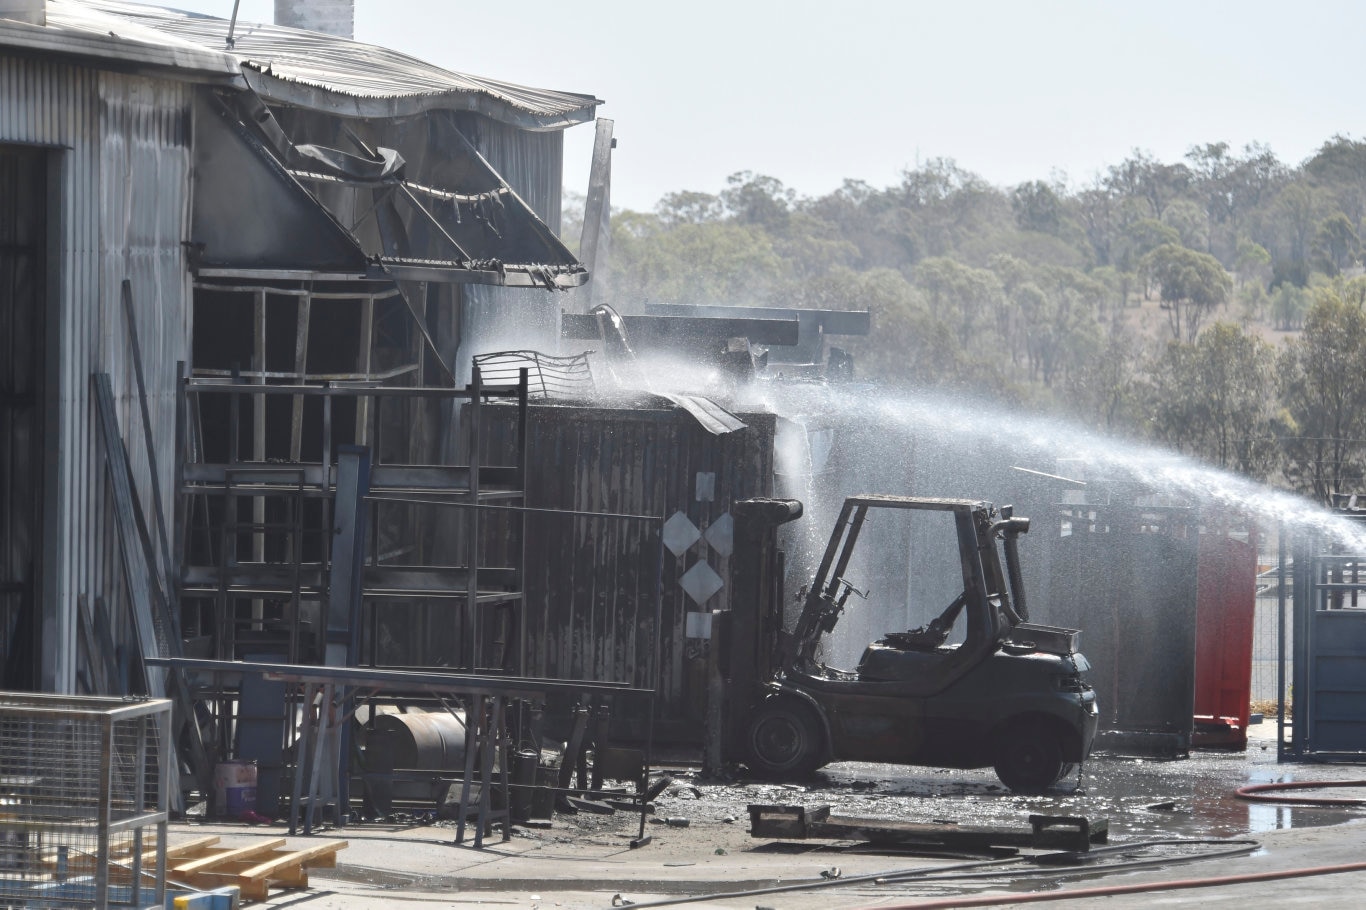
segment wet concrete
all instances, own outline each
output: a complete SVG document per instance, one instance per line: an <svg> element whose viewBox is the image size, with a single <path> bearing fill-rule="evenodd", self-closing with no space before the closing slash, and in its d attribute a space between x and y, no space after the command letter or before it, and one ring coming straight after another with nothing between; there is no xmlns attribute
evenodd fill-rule
<svg viewBox="0 0 1366 910"><path fill-rule="evenodd" d="M1036 796L1017 796L1003 787L989 769L957 771L845 762L827 767L799 784L725 783L686 777L687 788L675 787L661 800L661 813L692 812L709 818L742 817L749 802L812 806L835 804L840 815L930 822L944 819L966 825L1027 827L1029 814L1108 818L1112 837L1132 839L1155 837L1227 838L1262 834L1274 830L1338 824L1366 814L1366 809L1294 807L1251 802L1236 797L1233 791L1247 783L1351 779L1362 776L1361 769L1352 765L1277 764L1274 723L1255 728L1247 751L1196 751L1188 759L1168 760L1099 753L1052 792ZM1346 788L1325 795L1366 799L1366 790Z"/></svg>
<svg viewBox="0 0 1366 910"><path fill-rule="evenodd" d="M550 828L518 828L510 841L491 840L483 850L453 844L454 830L444 825L360 825L324 834L349 840L338 869L314 871L311 892L282 892L270 905L345 909L380 906L583 908L613 906L614 897L633 902L710 895L690 907L794 910L881 905L948 895L1054 893L1097 885L1205 877L1361 861L1366 852L1366 813L1356 808L1311 809L1246 803L1232 794L1244 783L1284 780L1351 780L1366 776L1360 765L1276 765L1274 741L1263 728L1246 753L1197 753L1187 761L1162 761L1099 755L1085 765L1078 787L1041 796L1017 797L1002 789L989 770L956 771L859 764L838 764L801 783L779 784L707 780L686 769L658 800L656 818L645 824L654 841L638 850L628 845L638 831L639 816L557 816ZM1155 868L1143 871L1041 870L1028 860L998 879L876 884L871 878L899 870L937 868L963 862L965 857L926 858L846 843L767 841L748 836L749 803L832 804L843 815L1027 828L1029 813L1108 817L1112 844L1159 838L1254 838L1261 843L1250 855L1180 864L1167 861L1182 853L1220 848L1206 845L1127 851L1116 859L1163 859ZM1078 900L1068 906L1147 907L1157 904L1351 905L1366 883L1366 872L1190 891ZM221 832L226 844L282 834L279 827L177 826L173 840ZM807 890L720 898L714 895L796 883ZM663 824L666 817L689 819L687 828ZM828 877L835 869L844 880L830 888ZM1347 789L1330 792L1335 797L1365 795Z"/></svg>

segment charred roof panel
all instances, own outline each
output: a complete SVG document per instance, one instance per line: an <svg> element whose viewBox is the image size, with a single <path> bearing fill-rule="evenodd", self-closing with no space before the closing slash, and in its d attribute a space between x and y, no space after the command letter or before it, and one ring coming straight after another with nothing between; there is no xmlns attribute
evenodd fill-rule
<svg viewBox="0 0 1366 910"><path fill-rule="evenodd" d="M528 88L454 73L394 51L334 36L283 27L237 23L230 48L228 20L117 0L49 0L47 26L0 25L0 45L36 54L57 54L161 68L199 82L207 72L216 76L229 115L212 112L215 149L198 143L205 168L196 181L194 242L201 244L200 273L243 270L357 274L373 277L544 289L576 287L588 280L586 271L550 228L487 161L477 141L485 124L523 134L552 132L591 118L598 102L593 96ZM557 216L559 154L531 162L546 214ZM557 154L562 147L550 142L544 149Z"/></svg>
<svg viewBox="0 0 1366 910"><path fill-rule="evenodd" d="M362 275L367 269L366 256L356 242L239 121L236 115L216 99L203 99L194 121L196 129L192 234L198 267L243 270L283 270Z"/></svg>

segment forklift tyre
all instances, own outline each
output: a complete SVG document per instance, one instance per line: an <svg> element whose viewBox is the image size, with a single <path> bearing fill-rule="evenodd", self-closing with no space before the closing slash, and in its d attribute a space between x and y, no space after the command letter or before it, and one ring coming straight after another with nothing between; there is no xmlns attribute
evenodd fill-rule
<svg viewBox="0 0 1366 910"><path fill-rule="evenodd" d="M810 708L790 697L770 698L757 707L749 731L746 764L754 775L767 778L807 776L825 763L824 734L819 720Z"/></svg>
<svg viewBox="0 0 1366 910"><path fill-rule="evenodd" d="M994 752L994 770L1002 782L1014 793L1035 794L1045 791L1063 777L1074 766L1064 762L1062 741L1050 724L1041 718L1022 718L1007 725L997 734Z"/></svg>

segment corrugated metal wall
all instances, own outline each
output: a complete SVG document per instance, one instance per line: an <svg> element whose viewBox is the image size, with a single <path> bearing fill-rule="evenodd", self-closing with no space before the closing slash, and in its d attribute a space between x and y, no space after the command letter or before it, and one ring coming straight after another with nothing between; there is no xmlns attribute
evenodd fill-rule
<svg viewBox="0 0 1366 910"><path fill-rule="evenodd" d="M100 77L100 164L101 206L99 316L103 329L94 361L110 374L136 486L154 541L159 533L152 496L159 489L167 522L173 522L176 386L178 361L190 361L191 317L191 280L182 241L189 239L193 87L182 83L103 73ZM144 438L129 330L120 299L121 283L130 279L159 477L153 480ZM118 549L110 548L101 581L121 572ZM106 542L118 540L111 522ZM164 528L167 539L174 540L174 528ZM98 458L94 470L104 471Z"/></svg>
<svg viewBox="0 0 1366 910"><path fill-rule="evenodd" d="M532 349L553 353L559 351L560 311L568 296L543 290L466 285L459 290L463 298L460 347L456 371L461 383L469 381L473 355L500 350ZM563 176L563 132L529 132L475 115L465 115L458 120L459 127L491 165L539 217L556 233L560 232Z"/></svg>
<svg viewBox="0 0 1366 910"><path fill-rule="evenodd" d="M530 132L482 117L474 117L475 128L466 130L466 135L489 163L508 183L531 209L557 234L560 230L563 175L563 131Z"/></svg>
<svg viewBox="0 0 1366 910"><path fill-rule="evenodd" d="M92 372L107 371L112 376L140 495L150 511L150 481L135 400L131 356L119 295L122 278L132 278L160 462L162 494L169 497L174 423L174 373L177 360L188 358L188 278L182 248L188 209L190 87L119 74L103 73L46 60L0 58L0 142L19 142L51 147L58 182L55 314L59 335L48 359L56 385L55 441L47 447L54 481L45 516L42 686L53 691L73 691L75 681L77 596L106 599L117 635L130 637L117 542L90 389Z"/></svg>
<svg viewBox="0 0 1366 910"><path fill-rule="evenodd" d="M745 414L747 428L724 436L712 436L682 409L612 409L536 404L529 414L527 505L533 507L671 518L680 513L701 535L677 555L666 548L661 567L659 523L530 513L526 520L524 600L529 643L528 671L531 675L655 685L650 660L657 571L661 586L660 667L656 715L660 737L686 741L699 737L705 687L703 642L686 637L687 613L730 609L729 582L700 606L685 592L679 580L693 567L704 562L723 580L729 580L729 552L722 534L733 501L773 494L773 414ZM490 462L504 462L511 426L507 408L494 407L488 454ZM642 705L618 705L619 718L642 720Z"/></svg>

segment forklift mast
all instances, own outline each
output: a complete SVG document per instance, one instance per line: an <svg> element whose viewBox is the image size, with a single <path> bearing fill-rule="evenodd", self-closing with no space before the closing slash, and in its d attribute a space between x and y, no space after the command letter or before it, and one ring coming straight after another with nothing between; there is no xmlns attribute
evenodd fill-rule
<svg viewBox="0 0 1366 910"><path fill-rule="evenodd" d="M988 622L970 622L970 634L975 633L974 648L989 647L1026 617L1016 541L1029 528L1029 519L1013 517L1008 506L997 512L988 502L866 494L846 499L814 578L805 595L802 612L792 633L780 636L778 667L812 668L821 638L833 630L851 593L860 593L846 577L857 542L871 509L949 512L953 515L963 576L963 593L927 630L929 637L945 635L965 606L985 605L988 599L995 608ZM1003 574L994 544L998 536L1003 538L1009 583ZM969 616L979 620L982 609L969 609Z"/></svg>

